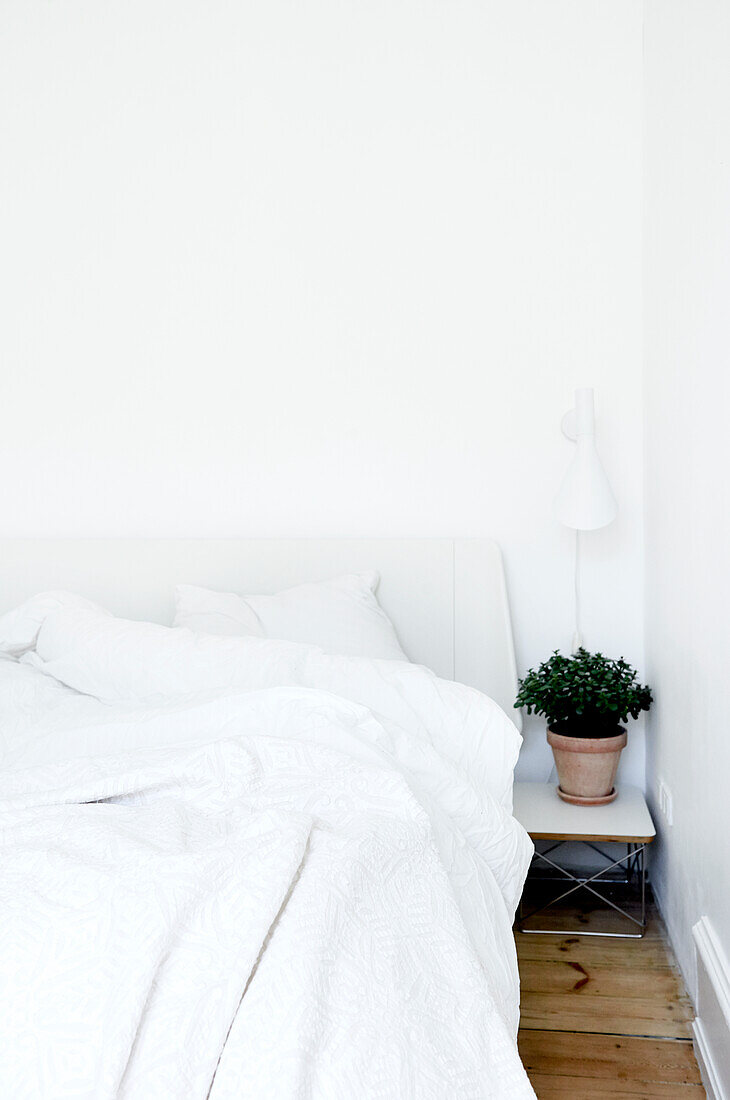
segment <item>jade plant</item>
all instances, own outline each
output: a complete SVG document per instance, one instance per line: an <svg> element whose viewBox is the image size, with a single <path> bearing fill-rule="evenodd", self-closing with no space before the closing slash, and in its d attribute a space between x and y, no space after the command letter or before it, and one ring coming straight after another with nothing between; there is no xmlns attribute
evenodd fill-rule
<svg viewBox="0 0 730 1100"><path fill-rule="evenodd" d="M528 714L544 715L550 729L565 736L603 738L615 736L621 723L626 722L629 716L636 718L642 710L648 710L652 701L652 693L648 686L639 683L636 671L622 658L612 659L598 653L592 654L582 647L569 657L556 651L536 669L531 669L520 682L515 707L526 707Z"/></svg>

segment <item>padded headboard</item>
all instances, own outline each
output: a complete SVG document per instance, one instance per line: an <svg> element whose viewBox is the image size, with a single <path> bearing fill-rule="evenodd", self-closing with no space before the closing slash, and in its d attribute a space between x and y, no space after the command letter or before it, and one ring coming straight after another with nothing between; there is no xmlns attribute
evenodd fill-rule
<svg viewBox="0 0 730 1100"><path fill-rule="evenodd" d="M185 583L241 593L268 593L296 584L376 568L381 575L378 598L393 622L404 649L414 662L425 664L443 678L459 680L492 696L521 728L520 713L512 708L517 688L511 621L500 549L492 540L412 539L148 539L12 540L0 541L0 613L40 591L60 588L81 593L120 616L168 624L172 621L174 584Z"/></svg>

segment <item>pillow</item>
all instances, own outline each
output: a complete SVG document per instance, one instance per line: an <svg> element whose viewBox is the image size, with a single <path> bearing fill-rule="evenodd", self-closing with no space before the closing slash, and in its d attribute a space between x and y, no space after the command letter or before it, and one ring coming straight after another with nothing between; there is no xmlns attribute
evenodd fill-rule
<svg viewBox="0 0 730 1100"><path fill-rule="evenodd" d="M248 596L216 592L195 586L181 585L176 588L176 611L173 626L187 627L197 632L276 639L316 645L330 654L398 660L408 660L401 648L390 620L380 606L374 593L380 577L373 571L368 573L347 575L327 582L305 584L284 590L276 595Z"/></svg>
<svg viewBox="0 0 730 1100"><path fill-rule="evenodd" d="M0 617L0 654L13 658L19 658L35 646L40 627L51 612L64 608L76 608L97 609L95 604L81 596L63 591L52 591L38 594Z"/></svg>

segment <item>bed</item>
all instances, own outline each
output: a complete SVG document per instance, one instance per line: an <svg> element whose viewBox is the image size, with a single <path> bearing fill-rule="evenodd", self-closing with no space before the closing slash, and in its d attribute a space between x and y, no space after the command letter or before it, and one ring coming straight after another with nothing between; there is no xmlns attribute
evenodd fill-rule
<svg viewBox="0 0 730 1100"><path fill-rule="evenodd" d="M3 542L0 587L0 904L0 969L6 1010L0 1020L0 1095L54 1097L533 1097L517 1054L518 984L511 923L532 850L528 837L511 816L512 772L521 741L514 723L514 656L499 548L484 540L226 540ZM343 590L361 612L373 565L381 572L378 596L408 657L329 652L321 644L264 633L267 613L289 614L297 600L258 604L251 630L229 624L235 593L267 593L345 575L361 579ZM204 602L227 596L218 633L214 614L198 629L180 604L196 595ZM342 619L336 603L330 628Z"/></svg>

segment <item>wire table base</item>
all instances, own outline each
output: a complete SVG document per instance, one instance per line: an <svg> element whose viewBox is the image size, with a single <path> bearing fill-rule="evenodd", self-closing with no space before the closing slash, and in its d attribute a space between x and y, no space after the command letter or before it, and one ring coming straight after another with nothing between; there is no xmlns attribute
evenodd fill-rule
<svg viewBox="0 0 730 1100"><path fill-rule="evenodd" d="M524 908L524 892L518 910L517 927L520 932L525 934L593 936L611 938L642 938L646 928L646 895L645 844L627 843L627 854L618 859L614 859L595 844L588 841L576 841L585 844L604 859L607 864L594 874L586 877L573 873L550 858L551 854L566 843L577 843L573 838L559 841L543 852L535 852L532 867L541 861L562 877L548 876L530 876L527 881L558 881L562 887L571 881L574 885L558 893L543 904L525 913ZM579 891L586 891L614 910L639 930L635 931L585 931L581 929L527 928L524 923ZM638 918L609 898L603 890L597 888L614 887L618 885L633 887L640 905L640 917ZM607 874L621 867L626 873L625 878L605 878Z"/></svg>

